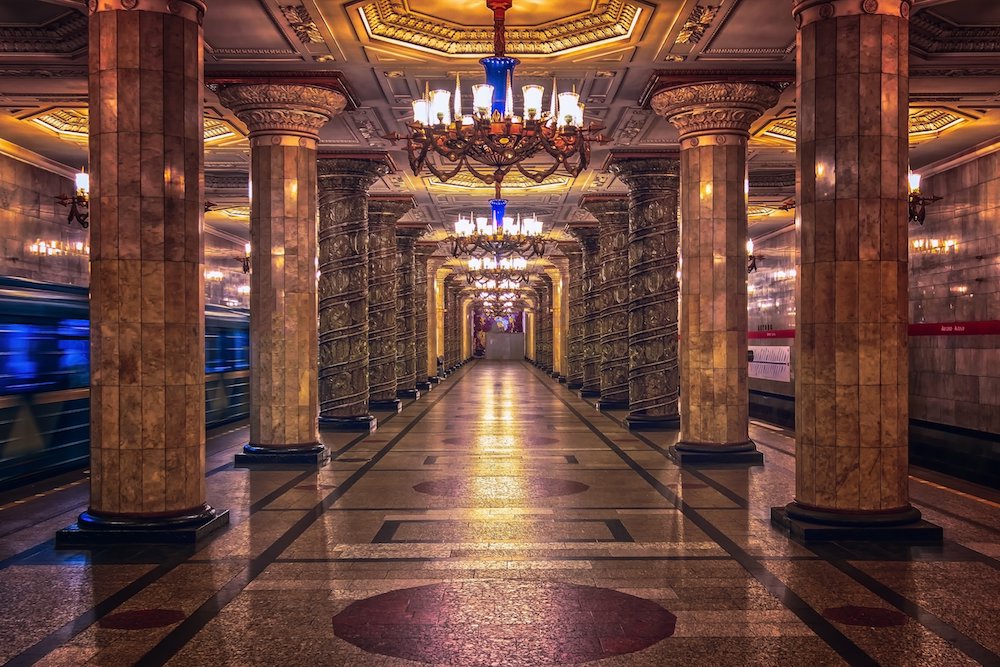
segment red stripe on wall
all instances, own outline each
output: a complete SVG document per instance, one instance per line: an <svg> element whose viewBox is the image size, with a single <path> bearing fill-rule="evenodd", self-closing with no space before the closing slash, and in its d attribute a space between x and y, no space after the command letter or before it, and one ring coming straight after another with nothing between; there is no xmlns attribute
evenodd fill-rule
<svg viewBox="0 0 1000 667"><path fill-rule="evenodd" d="M909 324L908 330L909 336L950 336L973 335L1000 335L1000 320L983 321ZM754 331L748 332L748 338L752 340L757 339L791 339L795 337L795 329L783 329L785 330L762 331Z"/></svg>
<svg viewBox="0 0 1000 667"><path fill-rule="evenodd" d="M754 331L748 332L748 339L777 339L794 338L795 333L795 329L787 329L783 330L761 331Z"/></svg>

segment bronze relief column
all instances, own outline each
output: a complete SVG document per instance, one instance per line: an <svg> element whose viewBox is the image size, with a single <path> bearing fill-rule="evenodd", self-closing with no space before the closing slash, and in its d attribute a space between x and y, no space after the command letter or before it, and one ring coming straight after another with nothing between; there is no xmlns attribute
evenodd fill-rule
<svg viewBox="0 0 1000 667"><path fill-rule="evenodd" d="M369 391L368 304L368 188L390 169L385 159L373 156L370 160L353 157L323 157L318 160L320 217L319 242L319 382L320 428L347 430L375 430L378 421L368 410Z"/></svg>
<svg viewBox="0 0 1000 667"><path fill-rule="evenodd" d="M907 200L910 1L866 0L862 2L800 0L792 6L797 26L797 207L801 260L796 293L796 486L794 503L772 510L772 519L800 538L824 540L854 539L942 541L941 529L921 520L921 513L910 504L908 492L908 259Z"/></svg>
<svg viewBox="0 0 1000 667"><path fill-rule="evenodd" d="M676 157L657 156L618 158L613 157L610 170L629 187L628 281L629 413L624 422L630 430L649 428L678 428L680 421L678 410L679 380L678 355L678 209L679 163Z"/></svg>
<svg viewBox="0 0 1000 667"><path fill-rule="evenodd" d="M584 322L586 304L584 294L583 255L582 249L579 243L574 242L559 244L568 260L569 286L568 292L569 308L569 316L566 385L569 390L579 390L583 385L584 372L583 368Z"/></svg>
<svg viewBox="0 0 1000 667"><path fill-rule="evenodd" d="M432 376L436 374L436 370L432 373L429 366L428 309L429 290L428 273L428 263L437 247L437 243L418 243L415 250L414 293L416 388L422 391L429 391L432 386Z"/></svg>
<svg viewBox="0 0 1000 667"><path fill-rule="evenodd" d="M763 464L763 457L748 436L749 408L747 342L747 172L746 161L750 125L779 100L778 88L751 82L711 82L668 89L653 96L653 110L667 118L678 130L681 145L682 287L680 324L681 432L678 443L670 449L671 456L680 464L716 463Z"/></svg>
<svg viewBox="0 0 1000 667"><path fill-rule="evenodd" d="M368 334L369 356L368 374L369 380L369 409L400 412L401 404L396 395L397 389L396 359L397 355L397 307L396 296L397 278L396 221L413 206L412 197L380 196L370 198L368 206L369 240L369 285L368 296L369 330Z"/></svg>
<svg viewBox="0 0 1000 667"><path fill-rule="evenodd" d="M628 409L628 198L624 196L607 196L603 197L585 197L580 204L599 220L600 285L600 352L601 394L597 405L600 410Z"/></svg>
<svg viewBox="0 0 1000 667"><path fill-rule="evenodd" d="M446 277L443 284L444 292L445 315L444 320L444 342L445 346L444 367L446 375L450 375L457 368L459 352L456 347L458 320L457 292L461 289L457 277L453 274Z"/></svg>
<svg viewBox="0 0 1000 667"><path fill-rule="evenodd" d="M202 21L206 5L199 0L136 3L123 0L100 0L89 3L89 111L91 274L90 301L90 398L91 468L89 506L75 524L57 533L56 546L137 542L192 542L228 524L228 511L217 511L205 503L205 351L203 249L203 43Z"/></svg>
<svg viewBox="0 0 1000 667"><path fill-rule="evenodd" d="M398 398L416 399L420 397L420 392L416 387L417 378L416 369L416 308L414 302L416 259L415 251L418 238L428 231L426 225L397 227L396 235L398 259L396 300L397 298L397 394Z"/></svg>
<svg viewBox="0 0 1000 667"><path fill-rule="evenodd" d="M573 224L568 230L580 241L582 250L583 270L583 283L582 288L584 305L583 320L583 354L582 361L583 379L579 394L581 398L596 398L600 396L600 277L599 234L597 225L586 226Z"/></svg>
<svg viewBox="0 0 1000 667"><path fill-rule="evenodd" d="M552 329L553 325L552 316L552 283L550 278L543 274L539 279L539 284L536 288L539 295L539 317L538 321L539 333L539 355L538 363L540 368L548 374L552 369Z"/></svg>
<svg viewBox="0 0 1000 667"><path fill-rule="evenodd" d="M219 92L220 101L249 128L252 190L250 225L251 248L250 371L250 441L236 457L237 465L260 463L321 463L328 455L320 440L316 423L318 336L316 326L317 304L315 273L316 253L316 149L319 129L335 114L343 110L346 99L337 92L312 86L263 83L224 86Z"/></svg>

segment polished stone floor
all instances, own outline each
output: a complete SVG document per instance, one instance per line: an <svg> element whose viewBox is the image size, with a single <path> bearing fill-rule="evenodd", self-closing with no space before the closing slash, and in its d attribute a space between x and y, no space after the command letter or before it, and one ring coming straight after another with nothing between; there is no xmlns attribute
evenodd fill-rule
<svg viewBox="0 0 1000 667"><path fill-rule="evenodd" d="M209 503L232 511L229 529L192 550L145 547L56 552L51 537L86 506L86 479L71 476L0 499L0 664L80 665L556 665L598 661L603 665L1000 665L1000 506L998 494L914 470L910 483L914 502L928 519L945 527L944 546L909 548L845 544L809 547L790 541L769 525L769 508L793 498L794 440L786 430L755 421L750 431L765 453L765 467L680 470L664 456L675 432L632 434L619 427L620 414L602 414L530 365L480 361L466 366L396 416L380 415L380 428L370 435L324 434L336 458L320 470L234 470L233 455L247 435L241 424L210 434L207 462Z"/></svg>

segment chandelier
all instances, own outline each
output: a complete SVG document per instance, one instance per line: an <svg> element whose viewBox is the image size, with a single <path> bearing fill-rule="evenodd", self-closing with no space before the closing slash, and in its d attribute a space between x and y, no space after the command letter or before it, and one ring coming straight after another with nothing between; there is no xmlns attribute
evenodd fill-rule
<svg viewBox="0 0 1000 667"><path fill-rule="evenodd" d="M67 217L67 224L71 224L75 221L84 229L89 228L89 174L81 171L75 175L75 190L73 194L69 196L63 195L56 197L56 202L63 206L70 208Z"/></svg>
<svg viewBox="0 0 1000 667"><path fill-rule="evenodd" d="M480 287L493 288L502 285L511 285L528 282L530 278L527 268L527 260L522 257L500 257L496 258L486 257L472 257L467 260L468 272L466 276L468 284Z"/></svg>
<svg viewBox="0 0 1000 667"><path fill-rule="evenodd" d="M517 219L504 215L507 201L503 199L491 199L491 216L465 217L460 215L455 224L455 232L445 240L450 243L453 257L489 255L496 257L507 257L514 254L524 257L543 256L545 251L545 239L542 233L542 224L535 215L522 219L518 215Z"/></svg>
<svg viewBox="0 0 1000 667"><path fill-rule="evenodd" d="M576 91L557 93L554 78L548 111L543 110L544 87L537 85L522 86L523 104L522 115L514 114L513 73L518 60L505 55L505 11L512 6L512 0L487 0L487 6L494 12L494 55L479 60L484 67L486 83L472 86L472 114L463 114L460 78L456 76L454 96L446 89L426 91L423 98L412 101L413 121L407 124L408 134L405 138L397 133L385 137L394 143L405 139L410 167L416 176L425 169L444 183L465 169L485 184L495 186L498 201L503 178L513 169L539 184L560 169L575 177L588 166L591 141L605 142L600 124L583 125L583 106ZM550 163L545 167L529 168L524 161L536 157L548 159ZM437 155L452 166L446 166L428 158Z"/></svg>

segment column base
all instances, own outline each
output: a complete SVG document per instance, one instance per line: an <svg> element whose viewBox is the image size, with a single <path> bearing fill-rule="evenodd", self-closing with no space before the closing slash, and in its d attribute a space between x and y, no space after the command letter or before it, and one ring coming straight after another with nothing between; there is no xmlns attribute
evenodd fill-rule
<svg viewBox="0 0 1000 667"><path fill-rule="evenodd" d="M677 430L680 426L680 415L674 415L654 416L638 413L640 414L630 414L624 420L624 424L627 429L631 431L663 429L668 430Z"/></svg>
<svg viewBox="0 0 1000 667"><path fill-rule="evenodd" d="M756 449L756 445L751 439L745 443L712 445L712 444L679 442L668 449L668 454L672 460L680 466L691 465L721 465L760 466L764 464L763 454Z"/></svg>
<svg viewBox="0 0 1000 667"><path fill-rule="evenodd" d="M265 464L274 465L318 466L324 464L329 457L329 452L322 443L311 443L310 444L286 446L245 444L243 448L243 452L236 454L234 463L235 467L242 467Z"/></svg>
<svg viewBox="0 0 1000 667"><path fill-rule="evenodd" d="M564 384L567 382L567 378L563 375L556 375L558 376L554 376L560 384Z"/></svg>
<svg viewBox="0 0 1000 667"><path fill-rule="evenodd" d="M560 375L559 372L551 369L549 369L548 372L551 378L558 379L559 375Z"/></svg>
<svg viewBox="0 0 1000 667"><path fill-rule="evenodd" d="M920 544L940 544L943 540L943 529L922 519L918 509L911 507L899 511L846 513L817 510L792 502L785 506L771 508L771 523L787 532L791 537L805 542L842 541L890 542Z"/></svg>
<svg viewBox="0 0 1000 667"><path fill-rule="evenodd" d="M601 399L596 404L597 409L602 411L619 410L624 410L628 409L628 401Z"/></svg>
<svg viewBox="0 0 1000 667"><path fill-rule="evenodd" d="M397 397L404 399L409 399L414 400L419 399L420 395L420 391L417 389L402 389L397 391Z"/></svg>
<svg viewBox="0 0 1000 667"><path fill-rule="evenodd" d="M385 411L399 413L402 409L401 401L398 399L369 400L368 405L369 410L378 411Z"/></svg>
<svg viewBox="0 0 1000 667"><path fill-rule="evenodd" d="M201 509L188 515L165 518L126 518L93 514L88 511L81 514L76 523L56 533L55 549L63 549L94 546L110 546L130 544L194 544L229 524L229 510L217 510L206 504Z"/></svg>
<svg viewBox="0 0 1000 667"><path fill-rule="evenodd" d="M438 384L441 382L441 378L438 376L430 376L427 381L431 384Z"/></svg>
<svg viewBox="0 0 1000 667"><path fill-rule="evenodd" d="M416 384L416 389L422 391L431 391L431 381L417 381Z"/></svg>
<svg viewBox="0 0 1000 667"><path fill-rule="evenodd" d="M579 392L579 396L581 399L594 398L600 398L600 389L581 389Z"/></svg>
<svg viewBox="0 0 1000 667"><path fill-rule="evenodd" d="M583 385L582 382L571 382L567 381L566 387L568 390L575 391L581 389Z"/></svg>
<svg viewBox="0 0 1000 667"><path fill-rule="evenodd" d="M320 416L318 422L320 430L357 431L363 431L374 432L377 428L377 420L374 415L369 414L365 415L346 417L326 417Z"/></svg>

